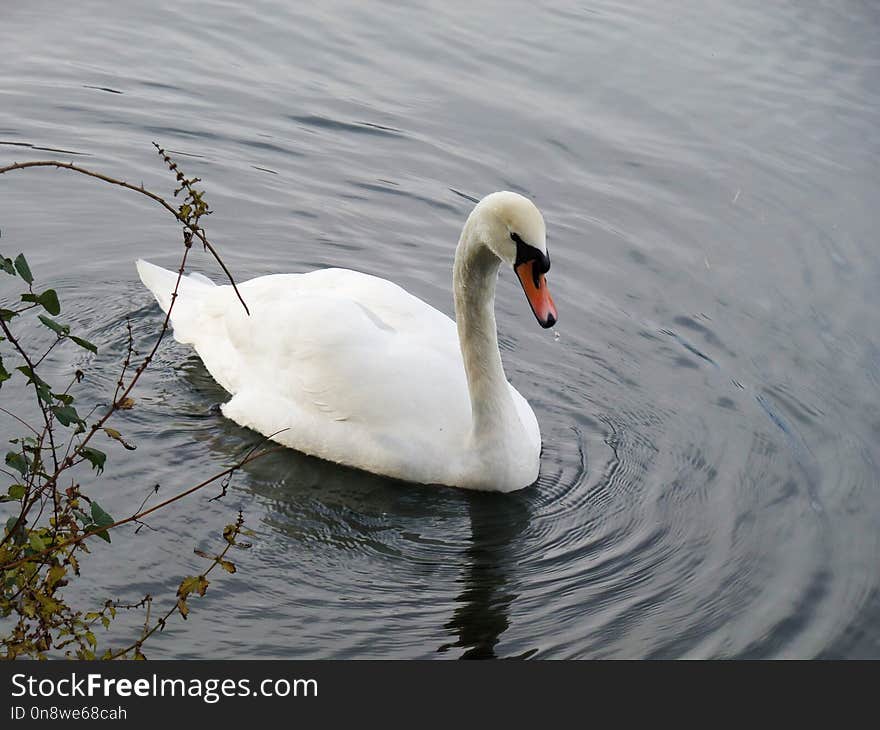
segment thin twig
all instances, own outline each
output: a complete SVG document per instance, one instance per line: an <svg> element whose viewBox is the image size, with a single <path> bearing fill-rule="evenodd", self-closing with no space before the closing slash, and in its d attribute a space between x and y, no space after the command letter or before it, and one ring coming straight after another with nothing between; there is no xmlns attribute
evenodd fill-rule
<svg viewBox="0 0 880 730"><path fill-rule="evenodd" d="M147 630L149 619L149 610L143 633L137 641L125 648L112 653L108 658L112 660L126 655L131 650L139 651L144 642L158 630L164 628L168 619L180 609L177 601L165 614L161 616L151 628ZM238 518L234 526L234 530L231 537L227 538L227 542L223 550L215 556L210 566L200 576L205 577L213 571L215 567L221 563L232 546L236 544L235 538L239 536L244 523L242 515L240 511Z"/></svg>
<svg viewBox="0 0 880 730"><path fill-rule="evenodd" d="M71 163L55 160L38 160L16 163L0 168L0 174L33 167L53 167L73 171L142 194L161 205L202 242L203 246L211 253L226 275L245 311L250 314L249 309L240 293L232 275L209 240L201 227L192 225L169 203L165 199L141 186L136 186L131 184Z"/></svg>
<svg viewBox="0 0 880 730"><path fill-rule="evenodd" d="M39 437L40 434L29 424L20 417L4 408L0 407L0 411L8 415L18 421L32 432L35 436Z"/></svg>
<svg viewBox="0 0 880 730"><path fill-rule="evenodd" d="M127 370L130 365L132 356L134 353L133 340L133 336L130 317L126 317L127 333L127 344L126 355L124 360L122 369L113 398L114 403L119 402L119 392L124 386L124 380Z"/></svg>
<svg viewBox="0 0 880 730"><path fill-rule="evenodd" d="M264 437L250 448L243 458L243 463L247 463L253 453L277 435L290 429L286 427ZM233 470L221 483L221 492L208 500L209 502L216 501L226 496L229 485L234 474Z"/></svg>
<svg viewBox="0 0 880 730"><path fill-rule="evenodd" d="M41 551L20 558L3 566L5 571L27 562L36 560L51 552L57 551L66 547L79 544L85 540L98 534L140 520L144 517L177 501L234 472L249 463L268 454L283 450L282 446L278 446L249 456L232 466L152 507L103 527L97 528L52 546L48 547Z"/></svg>

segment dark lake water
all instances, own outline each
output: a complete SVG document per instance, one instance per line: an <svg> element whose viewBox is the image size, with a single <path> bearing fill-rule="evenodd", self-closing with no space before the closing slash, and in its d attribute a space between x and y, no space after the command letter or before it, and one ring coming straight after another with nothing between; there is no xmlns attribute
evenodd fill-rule
<svg viewBox="0 0 880 730"><path fill-rule="evenodd" d="M157 140L203 181L214 212L207 231L239 278L339 265L388 277L450 315L453 247L472 204L464 198L509 188L533 197L547 220L558 336L538 328L512 276L503 271L496 307L507 376L533 405L545 440L539 483L514 495L482 495L394 483L288 452L256 462L235 478L223 502L197 496L155 516L152 531L123 532L84 562L83 604L151 595L170 602L181 576L201 569L192 547L210 549L239 507L257 533L252 550L237 554L238 574L218 576L185 623L176 618L146 651L150 657L320 657L880 657L880 213L880 6L872 2L547 2L410 3L52 2L7 3L0 14L0 164L27 159L67 159L166 192L173 187L150 143ZM67 348L50 365L59 376L87 363L86 398L113 391L130 315L143 348L161 323L158 308L135 276L136 257L173 266L182 248L173 221L147 200L65 172L34 170L0 176L0 245L7 256L24 250L40 280L59 289L67 322L100 345L97 361ZM216 412L225 395L190 350L168 340L136 394L137 406L115 424L139 448L130 454L112 444L100 501L115 516L130 514L155 482L167 496L232 463L258 439ZM192 267L217 276L210 257L194 249ZM18 434L9 419L0 421L3 438Z"/></svg>

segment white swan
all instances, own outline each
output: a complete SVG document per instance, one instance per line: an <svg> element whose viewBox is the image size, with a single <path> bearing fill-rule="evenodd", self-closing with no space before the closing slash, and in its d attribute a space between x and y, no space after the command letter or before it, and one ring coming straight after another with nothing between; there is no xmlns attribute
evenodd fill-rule
<svg viewBox="0 0 880 730"><path fill-rule="evenodd" d="M558 318L544 276L549 266L543 217L531 201L513 192L496 192L479 201L467 219L456 250L453 275L456 322L388 280L345 269L325 269L303 274L268 275L238 285L251 313L248 317L230 285L217 286L199 274L183 278L171 316L176 340L194 347L210 373L233 397L221 408L224 415L291 448L332 461L406 481L505 492L527 487L537 479L541 446L539 427L530 405L506 380L498 347L493 301L500 262L513 265L540 325L550 328ZM136 263L142 280L167 312L177 274L141 260Z"/></svg>

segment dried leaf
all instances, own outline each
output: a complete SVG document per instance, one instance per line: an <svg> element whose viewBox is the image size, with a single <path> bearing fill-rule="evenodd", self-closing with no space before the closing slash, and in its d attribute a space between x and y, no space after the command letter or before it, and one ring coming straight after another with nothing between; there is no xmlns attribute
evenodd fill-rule
<svg viewBox="0 0 880 730"><path fill-rule="evenodd" d="M119 442L128 450L135 450L137 447L134 445L127 442L122 436L118 430L106 427L102 430L111 438Z"/></svg>
<svg viewBox="0 0 880 730"><path fill-rule="evenodd" d="M218 558L218 564L227 572L231 574L236 572L236 566L231 561L224 559Z"/></svg>

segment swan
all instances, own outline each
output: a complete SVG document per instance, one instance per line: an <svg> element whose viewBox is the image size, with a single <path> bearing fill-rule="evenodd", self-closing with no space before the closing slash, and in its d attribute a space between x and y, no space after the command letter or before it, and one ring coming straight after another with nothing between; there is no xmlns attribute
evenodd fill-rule
<svg viewBox="0 0 880 730"><path fill-rule="evenodd" d="M216 285L200 273L182 277L171 319L175 340L193 346L211 375L232 396L221 408L226 417L296 450L334 462L405 481L507 493L533 484L538 476L542 441L537 420L527 401L506 379L498 346L494 304L497 277L501 262L512 265L539 324L547 329L558 321L545 276L550 267L543 216L529 198L504 191L490 194L476 204L465 223L455 253L453 272L455 321L388 280L351 270L332 268L303 273L262 276L237 285L251 312L248 317L230 285ZM178 274L138 259L138 275L167 313Z"/></svg>

